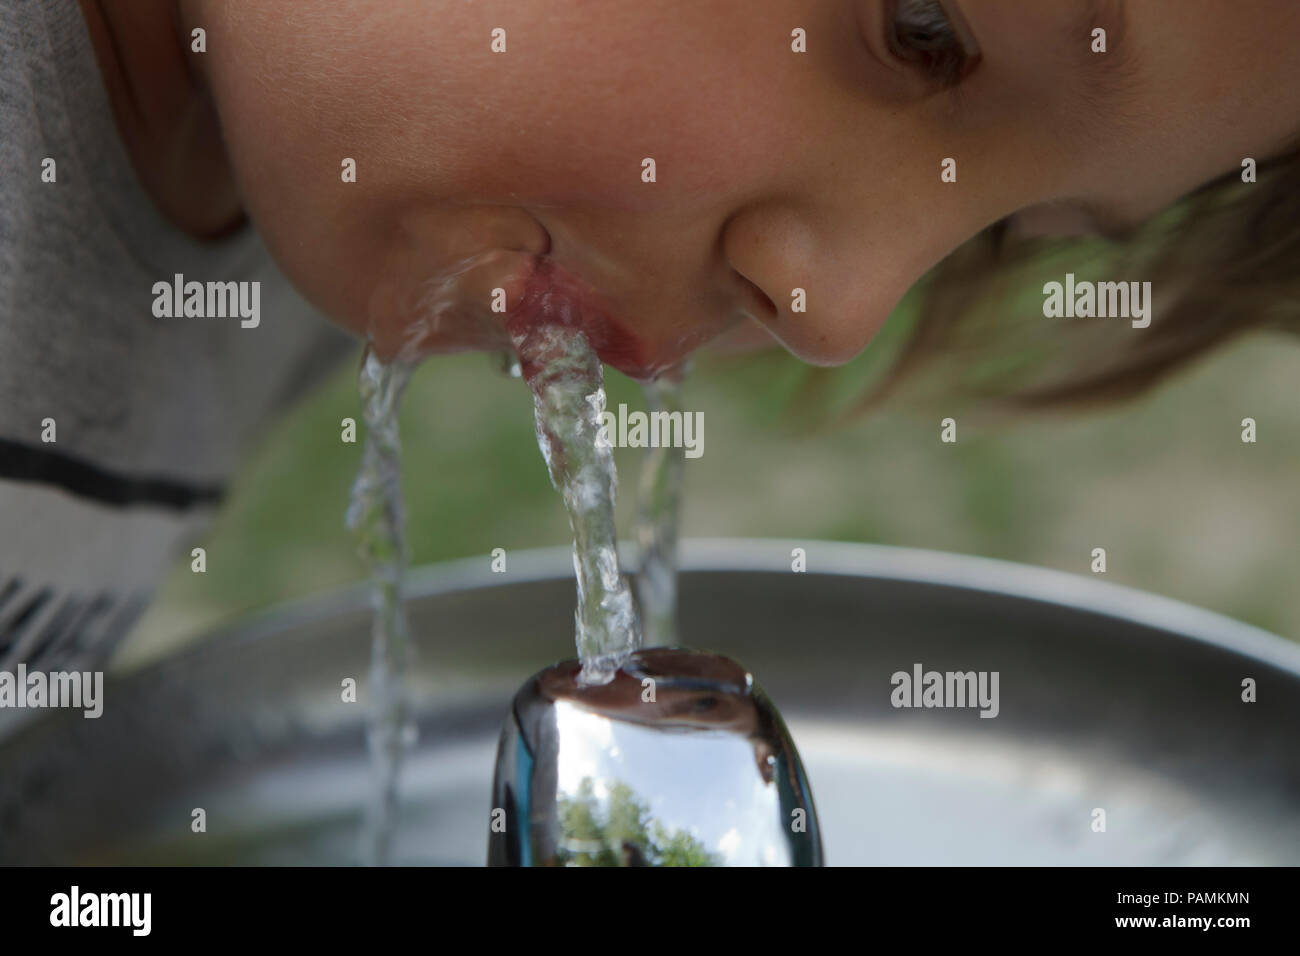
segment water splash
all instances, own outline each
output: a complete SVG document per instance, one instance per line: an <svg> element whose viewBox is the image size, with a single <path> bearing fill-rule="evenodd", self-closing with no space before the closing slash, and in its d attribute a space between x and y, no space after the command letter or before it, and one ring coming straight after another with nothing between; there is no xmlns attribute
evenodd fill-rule
<svg viewBox="0 0 1300 956"><path fill-rule="evenodd" d="M370 575L373 615L368 742L373 768L373 790L362 835L361 858L368 865L386 865L390 860L398 809L397 787L403 756L414 741L415 730L403 682L408 655L408 630L401 588L408 558L405 534L405 514L400 482L400 447L398 409L413 366L405 362L383 363L367 348L357 379L367 432L360 466L352 488L346 521Z"/></svg>
<svg viewBox="0 0 1300 956"><path fill-rule="evenodd" d="M614 509L618 481L611 446L601 430L600 414L605 410L602 366L581 330L555 324L543 324L517 334L514 341L533 395L537 438L553 484L562 496L574 537L574 565L577 582L576 641L581 666L580 683L607 684L629 654L640 646L640 635L632 593L619 567Z"/></svg>
<svg viewBox="0 0 1300 956"><path fill-rule="evenodd" d="M638 485L637 537L640 549L641 563L635 581L645 645L676 645L678 534L685 457L680 449L661 446L646 448L642 459ZM682 369L646 384L643 389L650 412L682 413L681 386L686 369Z"/></svg>

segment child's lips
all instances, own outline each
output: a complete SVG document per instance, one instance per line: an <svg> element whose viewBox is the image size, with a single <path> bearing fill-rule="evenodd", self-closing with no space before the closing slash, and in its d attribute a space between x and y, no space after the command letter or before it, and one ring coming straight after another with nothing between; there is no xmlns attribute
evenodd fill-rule
<svg viewBox="0 0 1300 956"><path fill-rule="evenodd" d="M495 249L472 256L435 277L422 277L412 268L403 280L393 284L387 298L377 296L368 335L381 358L414 360L424 355L471 351L512 351L514 341L530 330L549 324L580 329L602 362L637 380L649 380L673 368L693 349L715 334L716 330L652 341L633 332L629 324L618 316L610 298L547 255L521 250Z"/></svg>
<svg viewBox="0 0 1300 956"><path fill-rule="evenodd" d="M580 329L602 362L634 378L649 378L661 371L649 361L646 344L611 314L608 304L594 289L549 258L536 257L533 268L525 280L517 304L509 310L506 328L512 339L518 340L537 327L552 325ZM525 377L531 369L524 368Z"/></svg>

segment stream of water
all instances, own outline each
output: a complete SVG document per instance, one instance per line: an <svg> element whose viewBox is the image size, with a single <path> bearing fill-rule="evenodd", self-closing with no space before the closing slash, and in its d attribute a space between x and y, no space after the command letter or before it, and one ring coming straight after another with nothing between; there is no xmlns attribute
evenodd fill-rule
<svg viewBox="0 0 1300 956"><path fill-rule="evenodd" d="M415 730L404 685L404 676L409 652L407 623L402 591L408 557L402 492L398 410L413 367L405 363L383 363L367 348L358 377L363 419L367 429L360 467L353 485L345 523L357 540L360 555L370 574L373 615L368 742L372 763L372 791L362 835L361 860L368 865L385 865L390 862L398 809L398 783L403 757L414 740Z"/></svg>
<svg viewBox="0 0 1300 956"><path fill-rule="evenodd" d="M614 515L617 479L612 449L601 430L600 414L606 409L602 365L581 331L560 325L544 325L526 331L514 340L519 359L507 356L500 367L507 374L526 377L533 394L536 435L553 484L561 494L573 532L576 585L575 636L583 683L607 683L632 651L641 646L641 617L652 644L675 644L677 537L684 457L678 449L663 447L646 450L638 490L638 535L643 561L636 578L637 601L619 565ZM414 741L415 730L404 681L410 651L402 583L408 563L398 413L414 365L400 361L384 364L368 348L357 376L366 435L359 469L353 484L346 520L369 574L373 613L368 742L372 763L372 790L361 840L361 861L372 866L389 864L397 825L399 777L404 756ZM644 387L651 410L680 411L680 375L663 378Z"/></svg>
<svg viewBox="0 0 1300 956"><path fill-rule="evenodd" d="M612 448L602 435L600 416L605 408L602 365L581 331L561 325L543 325L525 331L514 340L533 396L537 438L554 486L561 493L574 537L574 564L577 586L575 624L577 651L582 664L579 680L585 683L608 683L631 652L640 647L640 633L632 592L620 569L614 515L617 481Z"/></svg>
<svg viewBox="0 0 1300 956"><path fill-rule="evenodd" d="M637 537L642 562L635 579L644 641L647 646L676 645L678 533L684 466L684 456L681 449L661 446L647 448L642 459L638 485ZM650 412L682 413L681 386L683 370L647 383L643 389Z"/></svg>

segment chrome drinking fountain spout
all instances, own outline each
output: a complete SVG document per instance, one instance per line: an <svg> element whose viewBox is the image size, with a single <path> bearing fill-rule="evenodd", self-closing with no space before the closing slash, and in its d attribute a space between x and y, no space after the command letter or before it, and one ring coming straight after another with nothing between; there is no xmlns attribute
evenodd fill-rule
<svg viewBox="0 0 1300 956"><path fill-rule="evenodd" d="M635 651L608 684L580 685L578 661L566 661L539 672L519 689L499 740L487 854L489 865L723 866L728 865L819 866L824 858L811 791L796 748L777 710L743 667L728 658L688 649L659 647Z"/></svg>

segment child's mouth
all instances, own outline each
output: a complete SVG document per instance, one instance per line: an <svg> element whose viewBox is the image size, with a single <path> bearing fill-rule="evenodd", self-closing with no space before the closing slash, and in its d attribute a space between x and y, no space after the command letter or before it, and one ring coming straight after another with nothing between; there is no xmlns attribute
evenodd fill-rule
<svg viewBox="0 0 1300 956"><path fill-rule="evenodd" d="M592 288L549 258L539 255L523 284L522 297L508 312L506 328L512 340L518 341L542 326L555 325L581 330L602 362L634 378L642 379L651 378L661 370L648 361L645 343L611 315L602 297ZM522 367L524 377L530 380L535 370L524 356Z"/></svg>
<svg viewBox="0 0 1300 956"><path fill-rule="evenodd" d="M639 381L649 381L679 365L688 353L716 334L713 330L657 341L635 334L629 323L616 315L614 299L544 253L504 249L491 249L466 258L432 276L409 264L393 273L372 298L368 336L380 359L415 361L426 355L471 351L512 351L520 338L547 325L580 329L602 362Z"/></svg>

